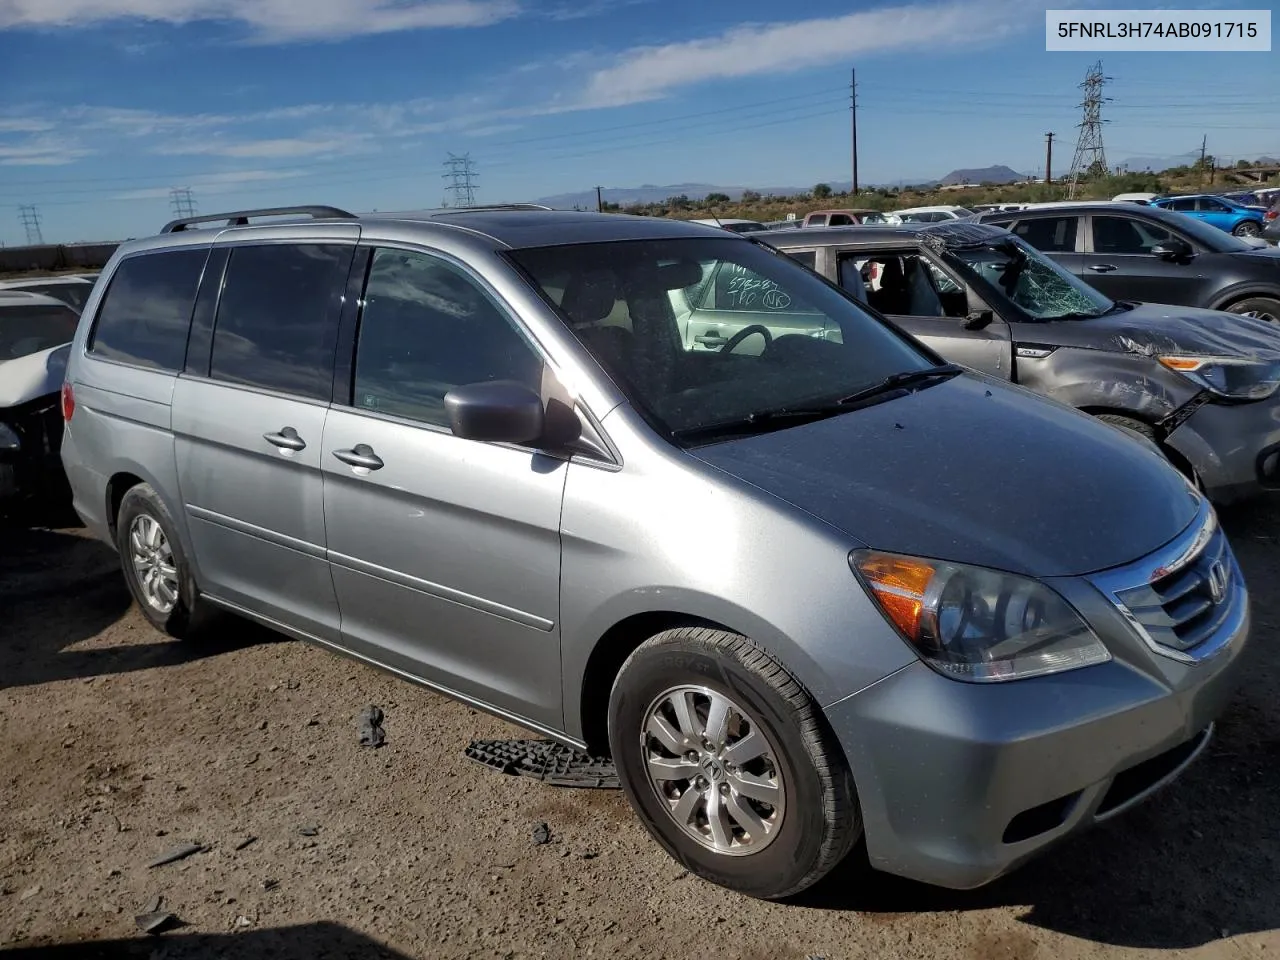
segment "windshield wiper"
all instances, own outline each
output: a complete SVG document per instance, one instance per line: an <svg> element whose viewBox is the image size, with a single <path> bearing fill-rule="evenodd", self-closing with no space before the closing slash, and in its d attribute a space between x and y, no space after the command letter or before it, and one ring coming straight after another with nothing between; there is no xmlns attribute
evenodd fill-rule
<svg viewBox="0 0 1280 960"><path fill-rule="evenodd" d="M706 440L734 436L743 436L768 432L801 422L809 422L845 412L849 408L837 403L810 406L759 411L731 419L673 431L672 436L681 440Z"/></svg>
<svg viewBox="0 0 1280 960"><path fill-rule="evenodd" d="M803 422L810 422L858 409L910 392L907 388L930 381L953 377L963 372L964 368L956 364L946 363L926 368L893 374L852 394L831 402L753 412L744 416L674 431L671 436L681 440L705 440L765 433Z"/></svg>
<svg viewBox="0 0 1280 960"><path fill-rule="evenodd" d="M845 410L855 406L865 406L867 402L905 388L940 379L948 379L964 372L964 368L954 363L946 363L921 369L896 373L840 399L837 403Z"/></svg>

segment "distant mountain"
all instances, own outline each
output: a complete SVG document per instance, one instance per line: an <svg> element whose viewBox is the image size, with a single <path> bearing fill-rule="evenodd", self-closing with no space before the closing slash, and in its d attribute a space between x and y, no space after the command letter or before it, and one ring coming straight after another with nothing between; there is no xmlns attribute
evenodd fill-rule
<svg viewBox="0 0 1280 960"><path fill-rule="evenodd" d="M1199 160L1200 155L1199 151L1191 151L1183 154L1160 157L1144 157L1121 160L1119 166L1128 172L1140 172L1144 171L1161 172L1168 169L1184 166L1191 166Z"/></svg>
<svg viewBox="0 0 1280 960"><path fill-rule="evenodd" d="M954 170L943 177L939 182L943 185L978 184L988 183L999 184L1007 184L1029 179L1029 175L1018 172L1004 165L997 165L989 167L960 169Z"/></svg>

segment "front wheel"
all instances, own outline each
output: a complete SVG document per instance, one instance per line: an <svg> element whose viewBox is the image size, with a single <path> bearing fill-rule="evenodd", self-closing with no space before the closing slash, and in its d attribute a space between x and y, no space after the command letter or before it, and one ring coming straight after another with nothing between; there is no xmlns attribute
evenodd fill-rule
<svg viewBox="0 0 1280 960"><path fill-rule="evenodd" d="M1252 221L1242 221L1233 229L1232 233L1238 237L1256 237L1260 236L1262 231L1260 226L1256 223Z"/></svg>
<svg viewBox="0 0 1280 960"><path fill-rule="evenodd" d="M671 856L696 875L739 892L764 899L784 898L810 886L839 863L862 834L853 781L841 750L815 702L786 670L745 636L704 628L680 628L659 634L642 644L626 661L615 682L609 706L609 740L624 791L642 823Z"/></svg>
<svg viewBox="0 0 1280 960"><path fill-rule="evenodd" d="M1280 321L1280 299L1268 297L1251 297L1232 304L1225 308L1229 312L1274 322Z"/></svg>

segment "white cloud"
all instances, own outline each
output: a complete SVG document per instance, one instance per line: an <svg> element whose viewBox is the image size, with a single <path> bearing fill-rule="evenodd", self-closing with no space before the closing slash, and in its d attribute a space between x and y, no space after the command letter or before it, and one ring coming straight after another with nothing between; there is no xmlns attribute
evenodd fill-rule
<svg viewBox="0 0 1280 960"><path fill-rule="evenodd" d="M329 136L285 137L231 141L216 139L172 142L157 146L154 152L158 154L187 156L192 155L221 156L231 158L274 159L331 155L342 155L367 151L370 135L355 133L335 133Z"/></svg>
<svg viewBox="0 0 1280 960"><path fill-rule="evenodd" d="M1043 9L1024 0L956 0L947 3L903 5L827 18L763 24L742 24L710 37L655 46L635 47L618 55L615 65L594 72L578 105L584 107L610 107L658 99L677 88L706 81L759 75L792 73L831 63L850 63L856 55L901 51L913 56L928 56L940 47L993 42L1034 23L1043 23Z"/></svg>
<svg viewBox="0 0 1280 960"><path fill-rule="evenodd" d="M256 39L272 42L342 39L352 36L421 29L480 27L511 18L519 12L516 0L0 0L0 29L19 27L78 27L112 21L134 19L177 25L200 21L234 22L249 28Z"/></svg>
<svg viewBox="0 0 1280 960"><path fill-rule="evenodd" d="M0 166L57 166L71 164L95 152L83 147L75 139L43 134L39 134L19 141L9 142L0 141Z"/></svg>
<svg viewBox="0 0 1280 960"><path fill-rule="evenodd" d="M202 194L214 194L230 192L247 184L291 179L302 176L307 172L303 170L244 170L212 174L185 179L182 185ZM109 198L113 200L138 200L164 198L169 197L171 188L167 186L126 191Z"/></svg>

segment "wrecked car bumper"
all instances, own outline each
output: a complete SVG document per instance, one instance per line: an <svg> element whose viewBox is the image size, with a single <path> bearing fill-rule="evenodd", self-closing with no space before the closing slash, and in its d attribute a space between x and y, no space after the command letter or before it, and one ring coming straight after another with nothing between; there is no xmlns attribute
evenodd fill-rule
<svg viewBox="0 0 1280 960"><path fill-rule="evenodd" d="M10 441L0 448L0 506L11 507L16 503L33 497L55 495L66 486L60 458L60 449L63 426L57 399L55 395L18 407L0 411L0 422L6 429L3 436Z"/></svg>
<svg viewBox="0 0 1280 960"><path fill-rule="evenodd" d="M1165 438L1165 443L1188 461L1199 477L1208 496L1217 503L1224 504L1249 498L1270 490L1280 491L1280 396L1268 400L1243 404L1205 403Z"/></svg>

